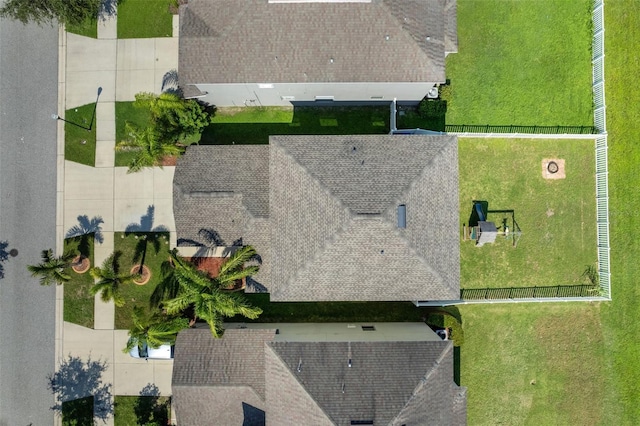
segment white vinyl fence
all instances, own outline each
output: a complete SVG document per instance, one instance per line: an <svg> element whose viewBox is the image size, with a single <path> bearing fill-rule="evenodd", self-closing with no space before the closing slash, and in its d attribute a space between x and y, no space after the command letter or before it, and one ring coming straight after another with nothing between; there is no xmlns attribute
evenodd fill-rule
<svg viewBox="0 0 640 426"><path fill-rule="evenodd" d="M550 138L595 138L595 160L597 240L598 272L600 294L583 297L546 297L467 299L463 300L439 301L419 301L413 302L418 306L439 306L459 304L500 303L557 302L611 300L610 271L609 213L608 204L608 160L607 156L608 148L606 124L605 81L605 47L604 0L593 0L592 20L593 24L592 55L593 78L592 85L594 105L594 126L597 130L597 134L586 135L569 134L561 135L557 134L491 133L450 132L447 134L456 134L460 137L475 137Z"/></svg>

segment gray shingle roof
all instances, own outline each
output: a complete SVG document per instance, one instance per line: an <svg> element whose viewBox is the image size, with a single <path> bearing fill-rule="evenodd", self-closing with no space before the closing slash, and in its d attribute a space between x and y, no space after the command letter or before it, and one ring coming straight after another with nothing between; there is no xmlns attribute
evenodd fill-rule
<svg viewBox="0 0 640 426"><path fill-rule="evenodd" d="M181 84L210 83L277 82L445 82L444 54L457 44L455 22L448 13L456 0L373 0L369 3L333 2L315 2L276 4L263 0L192 0L180 8L179 68Z"/></svg>
<svg viewBox="0 0 640 426"><path fill-rule="evenodd" d="M270 292L274 301L355 300L435 300L459 297L458 185L457 140L452 136L367 135L361 136L271 136L270 192L272 260ZM401 230L397 225L397 206L406 204L407 228Z"/></svg>
<svg viewBox="0 0 640 426"><path fill-rule="evenodd" d="M267 286L270 273L270 245L269 241L270 231L268 195L269 163L269 147L265 145L240 146L191 146L179 160L174 176L174 188L173 193L174 213L179 246L209 245L203 232L215 233L220 246L252 244L263 260L259 273L247 280L247 292L263 292Z"/></svg>
<svg viewBox="0 0 640 426"><path fill-rule="evenodd" d="M228 246L235 241L253 245L263 260L260 272L248 282L248 292L269 291L273 301L365 300L445 300L459 298L458 180L457 141L454 136L394 135L366 135L362 136L271 136L271 146L208 146L190 147L178 164L174 178L174 211L179 245L194 245L189 240L201 240L200 229L214 230ZM407 224L405 230L397 227L397 206L406 204Z"/></svg>
<svg viewBox="0 0 640 426"><path fill-rule="evenodd" d="M466 392L453 383L453 346L451 341L330 341L288 341L285 336L276 335L273 329L254 330L250 329L227 330L222 339L213 339L208 329L182 330L177 339L172 383L173 399L180 424L192 425L199 424L237 424L250 415L260 419L260 409L266 412L267 425L305 424L350 425L352 420L373 420L375 425L427 425L461 425L466 423ZM311 333L314 325L309 323Z"/></svg>
<svg viewBox="0 0 640 426"><path fill-rule="evenodd" d="M275 356L267 357L267 379L266 410L268 419L276 418L276 424L290 424L293 419L303 419L302 424L316 424L320 411L332 425L347 426L354 420L372 420L377 425L397 424L420 425L434 424L441 425L454 425L465 424L466 412L454 409L452 402L461 389L452 382L453 370L452 342L440 341L422 342L268 342ZM303 390L302 395L300 389L291 382L284 380L289 385L281 385L283 373L278 365L278 361L286 367L286 373L293 377ZM347 364L351 358L351 367Z"/></svg>
<svg viewBox="0 0 640 426"><path fill-rule="evenodd" d="M266 341L272 340L276 330L227 330L223 339L214 339L208 329L189 329L181 331L177 337L172 379L172 389L176 411L181 425L202 425L209 424L213 418L219 419L217 424L224 425L237 424L241 414L253 418L258 414L255 409L263 410L265 393L264 353L261 349ZM259 420L247 424L260 424Z"/></svg>

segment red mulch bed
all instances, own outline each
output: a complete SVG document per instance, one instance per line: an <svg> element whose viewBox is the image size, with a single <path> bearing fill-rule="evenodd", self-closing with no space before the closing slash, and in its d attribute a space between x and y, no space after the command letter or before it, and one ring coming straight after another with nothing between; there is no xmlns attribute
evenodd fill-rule
<svg viewBox="0 0 640 426"><path fill-rule="evenodd" d="M85 273L89 270L90 266L90 261L87 257L81 256L80 255L75 257L72 261L72 267L73 271L79 274L81 274Z"/></svg>
<svg viewBox="0 0 640 426"><path fill-rule="evenodd" d="M229 258L211 257L195 257L191 258L187 257L185 260L189 261L195 265L197 269L206 273L212 278L216 278L218 275L222 266ZM234 285L226 288L226 290L233 291L238 291L244 289L246 286L246 281L244 278L241 280L237 280Z"/></svg>
<svg viewBox="0 0 640 426"><path fill-rule="evenodd" d="M144 285L148 283L151 277L151 272L149 268L145 265L143 265L142 272L140 279L134 280L132 281L137 285ZM135 265L131 268L130 273L133 274L138 274L140 269L140 265Z"/></svg>
<svg viewBox="0 0 640 426"><path fill-rule="evenodd" d="M167 156L162 159L161 164L163 166L175 166L177 163L178 156Z"/></svg>

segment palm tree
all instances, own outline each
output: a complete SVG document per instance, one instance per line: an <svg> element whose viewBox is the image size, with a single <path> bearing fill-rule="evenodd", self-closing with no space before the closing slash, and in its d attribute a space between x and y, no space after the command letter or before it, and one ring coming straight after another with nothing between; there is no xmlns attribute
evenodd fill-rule
<svg viewBox="0 0 640 426"><path fill-rule="evenodd" d="M145 313L144 309L139 306L134 306L132 315L133 325L129 331L129 339L126 347L122 350L126 354L137 345L141 346L145 344L151 348L157 348L161 345L166 344L174 344L179 331L188 327L189 323L188 319L179 317L168 317L156 310L150 313Z"/></svg>
<svg viewBox="0 0 640 426"><path fill-rule="evenodd" d="M262 312L261 308L251 306L245 298L236 293L223 292L224 287L230 282L243 278L257 272L257 266L253 266L239 270L238 265L242 266L241 260L247 257L247 253L256 253L252 248L245 248L240 255L233 256L227 263L233 263L219 272L222 278L212 279L196 269L192 264L186 262L179 257L175 248L171 253L174 269L175 278L180 283L180 289L176 297L164 302L164 306L168 314L174 315L184 311L189 307L193 308L194 316L193 320L200 318L207 322L214 337L220 337L222 330L222 318L241 315L251 319L257 318Z"/></svg>
<svg viewBox="0 0 640 426"><path fill-rule="evenodd" d="M132 274L120 271L119 259L122 254L119 250L109 256L103 263L101 267L95 267L91 269L90 273L93 278L97 280L95 284L90 290L91 296L101 292L101 298L105 303L113 299L115 306L122 307L126 303L120 291L120 286L130 284L136 279L139 278L139 274Z"/></svg>
<svg viewBox="0 0 640 426"><path fill-rule="evenodd" d="M35 277L40 276L40 285L50 285L55 283L59 285L69 281L71 277L66 270L70 267L75 256L74 252L66 252L62 255L57 257L53 255L53 251L49 249L47 250L43 250L41 254L42 258L42 262L36 265L28 265L27 268L34 278Z"/></svg>
<svg viewBox="0 0 640 426"><path fill-rule="evenodd" d="M132 173L148 167L162 167L161 163L163 158L178 155L182 153L183 149L172 142L174 141L163 141L157 131L152 127L148 127L143 130L139 130L129 123L126 123L125 130L129 136L129 140L120 141L116 146L116 151L130 151L136 154L129 164L129 168L127 173Z"/></svg>
<svg viewBox="0 0 640 426"><path fill-rule="evenodd" d="M245 266L246 263L254 259L258 256L255 250L252 246L244 246L233 253L226 262L222 265L218 275L213 281L217 281L219 288L223 289L233 285L236 281L256 274L259 270L259 266L255 265Z"/></svg>
<svg viewBox="0 0 640 426"><path fill-rule="evenodd" d="M158 225L154 226L154 216L155 208L153 205L149 205L147 209L147 213L141 217L140 223L130 223L125 229L125 235L144 233L144 235L139 239L135 249L135 256L134 261L140 261L140 267L138 273L142 275L147 252L148 243L151 242L156 254L158 253L161 247L161 242L159 237L161 233L168 233L169 229L163 225Z"/></svg>

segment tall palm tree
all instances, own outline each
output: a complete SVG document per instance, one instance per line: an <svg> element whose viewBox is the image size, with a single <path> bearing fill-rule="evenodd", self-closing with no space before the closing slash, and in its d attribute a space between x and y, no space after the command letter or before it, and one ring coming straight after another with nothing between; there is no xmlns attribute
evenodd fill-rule
<svg viewBox="0 0 640 426"><path fill-rule="evenodd" d="M175 144L171 141L163 141L157 131L152 127L148 127L142 130L137 129L132 124L127 123L125 129L126 133L130 136L128 140L120 141L116 146L116 151L130 151L135 153L135 157L131 160L127 173L133 173L149 167L158 167L162 168L161 162L164 157L178 155L182 153L183 149Z"/></svg>
<svg viewBox="0 0 640 426"><path fill-rule="evenodd" d="M91 269L90 273L93 278L97 280L95 284L90 290L91 296L101 292L101 299L105 302L113 300L115 305L119 307L123 306L125 302L124 298L121 293L120 288L123 285L131 284L135 279L139 278L139 274L132 274L120 271L119 259L122 254L120 251L114 251L103 263L101 267L95 267Z"/></svg>
<svg viewBox="0 0 640 426"><path fill-rule="evenodd" d="M67 272L67 269L71 266L72 261L75 256L74 252L66 252L62 255L57 257L53 255L53 252L50 248L41 252L42 262L36 265L28 265L27 268L34 278L40 276L40 285L50 285L55 283L59 285L69 281L71 277Z"/></svg>
<svg viewBox="0 0 640 426"><path fill-rule="evenodd" d="M193 307L194 319L201 318L207 322L214 337L220 337L222 330L222 318L241 315L251 319L257 318L262 312L260 308L251 306L246 299L237 293L230 293L222 290L231 281L242 278L257 272L257 265L238 271L237 264L242 265L241 261L250 251L256 252L251 248L227 262L233 262L237 267L229 266L220 272L224 279L211 279L203 273L199 271L191 264L186 262L179 257L175 248L171 253L174 266L175 279L180 283L180 289L176 297L164 302L164 306L167 312L172 315L185 311L189 307Z"/></svg>
<svg viewBox="0 0 640 426"><path fill-rule="evenodd" d="M161 233L168 233L169 229L163 225L158 225L154 226L154 216L155 208L153 205L149 205L147 209L147 213L141 217L140 223L130 223L125 229L125 235L127 236L131 234L144 233L144 235L139 239L135 249L135 261L140 261L140 267L138 273L142 274L148 246L148 243L151 242L156 254L158 253L161 247L161 242L159 238Z"/></svg>
<svg viewBox="0 0 640 426"><path fill-rule="evenodd" d="M161 345L166 344L174 344L179 331L188 327L189 323L188 319L179 317L168 317L157 310L155 310L149 314L145 312L143 308L136 305L133 309L132 318L133 324L129 332L130 337L123 352L127 353L137 345L141 346L145 344L151 348L157 348Z"/></svg>

